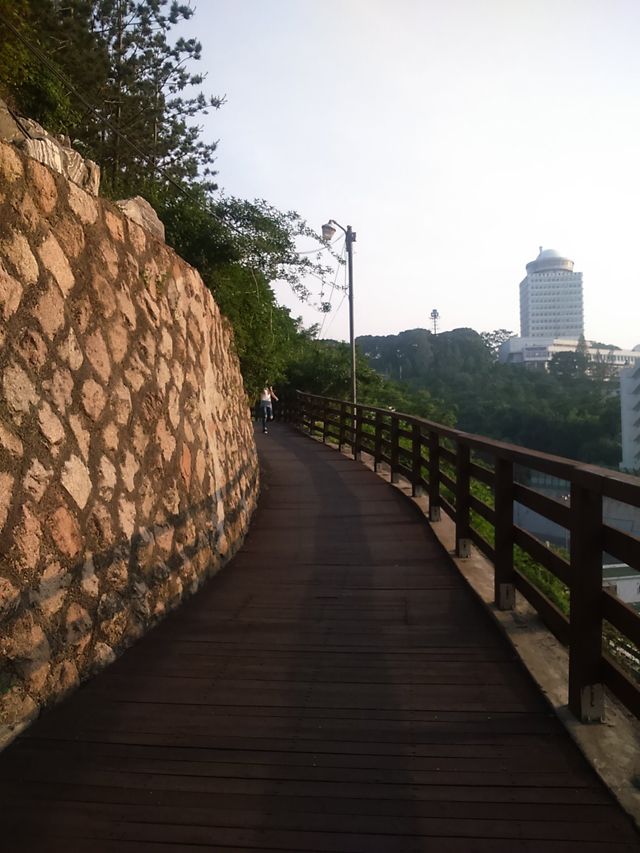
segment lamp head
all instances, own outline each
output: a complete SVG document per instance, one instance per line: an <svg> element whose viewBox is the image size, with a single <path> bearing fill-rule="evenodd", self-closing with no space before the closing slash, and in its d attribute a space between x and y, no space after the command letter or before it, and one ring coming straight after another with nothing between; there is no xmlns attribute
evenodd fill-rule
<svg viewBox="0 0 640 853"><path fill-rule="evenodd" d="M335 233L336 229L331 223L330 221L322 226L322 237L324 241L329 242L331 241Z"/></svg>

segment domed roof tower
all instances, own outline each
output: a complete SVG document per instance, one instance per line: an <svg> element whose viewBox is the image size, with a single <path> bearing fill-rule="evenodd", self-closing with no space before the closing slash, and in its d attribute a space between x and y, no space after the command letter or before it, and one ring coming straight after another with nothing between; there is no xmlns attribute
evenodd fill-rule
<svg viewBox="0 0 640 853"><path fill-rule="evenodd" d="M552 339L560 338L578 340L584 333L582 274L574 271L574 262L554 249L543 249L541 246L537 258L526 265L527 275L520 285L520 303L521 337L525 338Z"/></svg>
<svg viewBox="0 0 640 853"><path fill-rule="evenodd" d="M560 254L556 249L543 249L540 247L539 254L537 258L526 265L527 274L549 271L562 270L572 272L574 267L574 262Z"/></svg>

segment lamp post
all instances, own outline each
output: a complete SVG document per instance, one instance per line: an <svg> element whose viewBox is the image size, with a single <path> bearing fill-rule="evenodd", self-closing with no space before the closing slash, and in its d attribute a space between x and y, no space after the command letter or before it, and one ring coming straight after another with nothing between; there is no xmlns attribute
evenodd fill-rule
<svg viewBox="0 0 640 853"><path fill-rule="evenodd" d="M337 226L345 233L348 265L349 309L349 319L351 362L352 400L354 404L357 402L356 398L357 394L356 389L356 360L354 326L353 278L353 244L356 240L356 234L349 225L346 229L334 220L330 219L327 224L322 226L322 236L325 241L329 242L335 233L335 226Z"/></svg>

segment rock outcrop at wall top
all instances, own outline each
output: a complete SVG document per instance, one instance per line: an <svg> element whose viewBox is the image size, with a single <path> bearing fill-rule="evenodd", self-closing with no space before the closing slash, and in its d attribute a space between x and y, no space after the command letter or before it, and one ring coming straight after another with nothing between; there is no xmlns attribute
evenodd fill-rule
<svg viewBox="0 0 640 853"><path fill-rule="evenodd" d="M0 142L0 699L0 723L15 728L112 659L228 559L242 542L257 495L257 461L249 412L228 326L196 271L117 208L97 198L6 143Z"/></svg>

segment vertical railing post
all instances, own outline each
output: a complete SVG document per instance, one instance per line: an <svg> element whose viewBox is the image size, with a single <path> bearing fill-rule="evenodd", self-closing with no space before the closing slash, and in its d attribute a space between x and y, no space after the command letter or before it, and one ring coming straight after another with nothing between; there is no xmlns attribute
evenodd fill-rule
<svg viewBox="0 0 640 853"><path fill-rule="evenodd" d="M456 556L462 558L470 557L470 548L471 544L470 535L470 448L458 440L456 458L456 498L455 502L456 512Z"/></svg>
<svg viewBox="0 0 640 853"><path fill-rule="evenodd" d="M391 415L391 428L390 432L391 450L390 456L391 462L390 469L390 482L394 484L399 483L399 474L398 470L399 462L399 427L399 419L393 412Z"/></svg>
<svg viewBox="0 0 640 853"><path fill-rule="evenodd" d="M326 398L323 398L323 424L322 439L323 443L326 443L328 435L328 415L327 411L328 407L328 402Z"/></svg>
<svg viewBox="0 0 640 853"><path fill-rule="evenodd" d="M603 535L602 496L594 490L572 483L570 503L571 515L570 561L571 565L570 604L569 708L575 717L583 722L601 721L604 717L604 692L602 680L602 543Z"/></svg>
<svg viewBox="0 0 640 853"><path fill-rule="evenodd" d="M346 403L342 400L340 405L339 424L339 451L341 451L345 443L346 435L345 437L346 427Z"/></svg>
<svg viewBox="0 0 640 853"><path fill-rule="evenodd" d="M412 497L419 497L423 495L422 476L422 467L423 463L422 450L422 432L420 424L414 422L412 425Z"/></svg>
<svg viewBox="0 0 640 853"><path fill-rule="evenodd" d="M382 412L376 410L375 417L374 451L374 471L377 471L381 461L382 451Z"/></svg>
<svg viewBox="0 0 640 853"><path fill-rule="evenodd" d="M440 451L439 434L434 431L429 431L429 460L428 464L429 476L429 520L432 522L437 522L441 520L440 488Z"/></svg>
<svg viewBox="0 0 640 853"><path fill-rule="evenodd" d="M309 435L313 437L314 430L315 410L315 406L313 398L309 396L308 400L309 410Z"/></svg>
<svg viewBox="0 0 640 853"><path fill-rule="evenodd" d="M362 440L361 436L362 426L362 409L358 405L354 404L353 409L354 413L353 424L354 429L353 434L353 445L352 450L354 460L361 461L361 446Z"/></svg>
<svg viewBox="0 0 640 853"><path fill-rule="evenodd" d="M514 534L513 517L514 493L513 462L498 457L495 462L495 601L499 610L511 610L515 605L515 579L513 563Z"/></svg>

